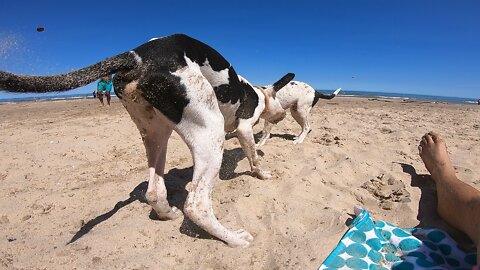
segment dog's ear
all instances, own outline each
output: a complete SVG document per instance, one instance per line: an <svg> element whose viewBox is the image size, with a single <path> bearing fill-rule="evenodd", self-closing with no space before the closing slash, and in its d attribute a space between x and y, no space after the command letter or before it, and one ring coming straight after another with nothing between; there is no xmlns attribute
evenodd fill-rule
<svg viewBox="0 0 480 270"><path fill-rule="evenodd" d="M275 92L279 90L289 83L294 77L296 75L292 73L288 73L279 80L273 84L273 88Z"/></svg>

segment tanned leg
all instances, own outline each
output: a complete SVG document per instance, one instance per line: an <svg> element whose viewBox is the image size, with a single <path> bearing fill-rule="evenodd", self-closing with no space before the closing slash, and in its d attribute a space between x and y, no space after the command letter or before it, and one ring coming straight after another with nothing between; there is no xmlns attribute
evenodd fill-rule
<svg viewBox="0 0 480 270"><path fill-rule="evenodd" d="M477 262L480 262L480 191L460 180L456 176L454 168L448 155L445 140L438 134L433 132L429 132L422 137L419 147L419 153L426 167L436 184L437 189L438 203L437 210L440 216L449 224L464 232L474 241L477 246Z"/></svg>
<svg viewBox="0 0 480 270"><path fill-rule="evenodd" d="M98 91L97 94L97 96L103 106L104 106L103 95L104 94L100 91Z"/></svg>
<svg viewBox="0 0 480 270"><path fill-rule="evenodd" d="M107 105L108 104L110 106L111 97L110 92L106 92Z"/></svg>

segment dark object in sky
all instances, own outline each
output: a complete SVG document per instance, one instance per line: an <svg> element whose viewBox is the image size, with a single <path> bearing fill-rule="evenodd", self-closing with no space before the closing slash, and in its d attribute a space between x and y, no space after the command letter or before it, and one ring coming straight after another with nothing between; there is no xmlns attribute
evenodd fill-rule
<svg viewBox="0 0 480 270"><path fill-rule="evenodd" d="M43 27L38 27L36 28L37 32L42 32L46 29Z"/></svg>

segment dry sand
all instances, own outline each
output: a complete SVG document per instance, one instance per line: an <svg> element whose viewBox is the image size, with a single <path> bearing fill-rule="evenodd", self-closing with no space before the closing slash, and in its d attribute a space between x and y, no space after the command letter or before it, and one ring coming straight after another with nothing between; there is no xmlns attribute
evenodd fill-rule
<svg viewBox="0 0 480 270"><path fill-rule="evenodd" d="M273 129L273 136L261 150L263 167L272 171L273 179L263 181L245 174L249 167L236 138L226 140L223 170L213 192L215 213L222 223L232 229L245 228L255 236L254 244L246 249L231 249L220 241L212 239L183 217L173 221L157 221L143 198L147 176L146 158L140 136L126 111L115 98L111 107L100 107L97 100L35 102L0 105L0 269L314 269L320 265L347 229L346 225L353 215L353 205L364 206L377 219L385 220L401 226L442 225L435 215L435 190L418 155L418 140L426 131L435 130L444 134L459 177L480 189L480 105L455 105L337 97L329 102L321 101L313 110L311 119L313 130L302 145L293 145L293 136L301 131L290 115ZM167 187L171 204L181 207L186 195L184 188L192 175L192 159L186 146L175 133L170 140L166 169ZM254 130L262 130L259 124Z"/></svg>

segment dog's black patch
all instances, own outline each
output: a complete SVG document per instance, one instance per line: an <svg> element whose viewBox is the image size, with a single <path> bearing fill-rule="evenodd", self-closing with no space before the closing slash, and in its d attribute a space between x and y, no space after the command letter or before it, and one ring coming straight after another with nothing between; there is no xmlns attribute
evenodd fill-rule
<svg viewBox="0 0 480 270"><path fill-rule="evenodd" d="M254 114L255 109L258 105L259 104L259 100L258 96L252 87L248 84L244 82L239 81L240 85L240 87L244 90L245 96L238 109L235 114L237 118L246 119L251 118Z"/></svg>
<svg viewBox="0 0 480 270"><path fill-rule="evenodd" d="M235 71L231 66L228 73L229 75L229 83L227 84L220 85L214 88L215 93L218 100L223 103L229 103L234 104L238 102L243 100L245 96L245 91L237 91L242 88L241 84Z"/></svg>
<svg viewBox="0 0 480 270"><path fill-rule="evenodd" d="M127 71L123 71L117 72L113 78L114 91L116 95L119 99L123 99L123 93L126 85L131 82L140 78L141 74L141 72L139 68L138 68Z"/></svg>
<svg viewBox="0 0 480 270"><path fill-rule="evenodd" d="M124 90L127 84L135 80L138 80L137 88L141 91L143 97L154 107L164 114L168 119L177 124L181 121L184 109L188 104L190 102L186 95L186 90L183 84L180 83L180 78L162 70L162 69L154 65L141 66L142 72L140 69L136 69L126 72L118 73L114 78L114 87L116 95L121 99L123 99Z"/></svg>
<svg viewBox="0 0 480 270"><path fill-rule="evenodd" d="M298 85L294 82L290 82L290 85Z"/></svg>
<svg viewBox="0 0 480 270"><path fill-rule="evenodd" d="M320 96L318 92L316 91L315 90L315 95L313 101L312 100L312 105L311 105L312 107L316 105L316 104L320 98Z"/></svg>
<svg viewBox="0 0 480 270"><path fill-rule="evenodd" d="M186 94L186 89L180 82L180 78L169 74L154 72L148 72L140 79L138 86L141 90L145 99L174 123L178 124L181 120L184 108L188 105L189 101Z"/></svg>

